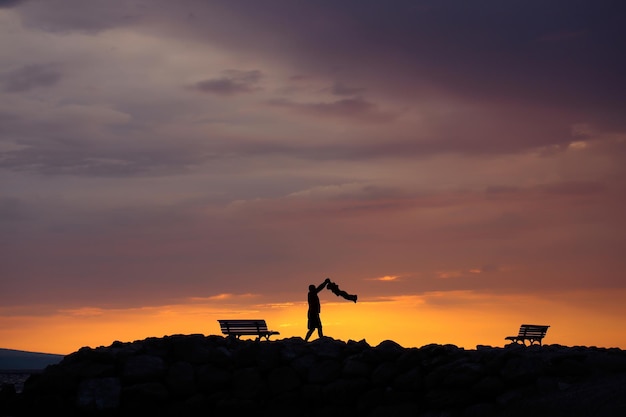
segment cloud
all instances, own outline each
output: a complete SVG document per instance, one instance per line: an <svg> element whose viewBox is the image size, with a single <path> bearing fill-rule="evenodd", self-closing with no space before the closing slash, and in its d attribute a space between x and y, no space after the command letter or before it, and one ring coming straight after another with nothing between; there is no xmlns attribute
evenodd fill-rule
<svg viewBox="0 0 626 417"><path fill-rule="evenodd" d="M396 115L388 112L381 111L376 104L359 97L354 97L328 102L319 102L303 103L295 102L284 99L276 99L269 102L273 106L286 108L302 114L320 117L327 117L351 119L357 119L360 121L374 123L384 123L392 121Z"/></svg>
<svg viewBox="0 0 626 417"><path fill-rule="evenodd" d="M375 278L370 278L369 280L379 281L384 282L388 282L397 281L399 278L399 276L395 275L387 275L383 276Z"/></svg>
<svg viewBox="0 0 626 417"><path fill-rule="evenodd" d="M63 315L77 317L96 317L103 316L108 312L105 309L96 307L81 307L74 309L59 309L58 313Z"/></svg>
<svg viewBox="0 0 626 417"><path fill-rule="evenodd" d="M302 198L321 201L376 201L390 199L400 199L408 197L402 190L390 187L386 187L365 183L348 183L344 184L337 184L321 186L317 186L289 194L287 198Z"/></svg>
<svg viewBox="0 0 626 417"><path fill-rule="evenodd" d="M507 197L518 198L522 197L525 199L533 198L568 197L575 197L594 196L603 194L606 190L606 186L600 182L596 181L575 181L560 181L551 183L539 184L527 187L500 185L490 185L486 187L485 192L488 197L492 197L507 198Z"/></svg>
<svg viewBox="0 0 626 417"><path fill-rule="evenodd" d="M520 191L520 187L516 186L502 185L490 185L486 187L485 192L488 196L509 195L514 194Z"/></svg>
<svg viewBox="0 0 626 417"><path fill-rule="evenodd" d="M246 71L232 70L226 70L222 77L204 80L196 83L189 87L190 89L205 93L211 93L224 96L229 96L241 93L250 93L259 90L258 84L262 77L261 71L257 70Z"/></svg>
<svg viewBox="0 0 626 417"><path fill-rule="evenodd" d="M25 92L40 87L48 87L57 84L62 77L60 72L59 72L49 65L32 64L24 66L18 69L0 75L0 81L3 86L3 90L10 93Z"/></svg>
<svg viewBox="0 0 626 417"><path fill-rule="evenodd" d="M333 85L331 90L334 95L339 95L341 96L345 95L352 96L359 94L366 90L363 88L358 88L350 87L341 82L335 82Z"/></svg>
<svg viewBox="0 0 626 417"><path fill-rule="evenodd" d="M230 303L244 301L248 301L251 299L258 298L259 294L244 293L244 294L222 293L206 297L190 297L189 301L196 303L213 302L228 302Z"/></svg>
<svg viewBox="0 0 626 417"><path fill-rule="evenodd" d="M502 98L515 97L515 101L548 106L559 105L582 111L592 111L601 118L602 108L620 103L626 92L626 83L622 76L626 69L626 62L620 53L626 46L625 27L614 17L622 14L623 6L618 2L580 1L565 8L558 2L549 4L536 0L504 5L494 1L468 3L461 0L445 0L417 5L414 1L374 2L366 7L356 0L337 2L324 1L296 5L284 0L275 0L260 4L252 0L215 0L210 2L191 0L176 2L157 0L150 3L109 0L58 0L54 2L27 2L18 10L28 24L49 30L71 30L96 31L114 27L135 25L143 30L182 39L187 38L209 43L246 55L262 57L311 73L350 77L352 83L368 86L382 86L395 94L406 97L423 96L431 88L461 97L502 103Z"/></svg>
<svg viewBox="0 0 626 417"><path fill-rule="evenodd" d="M607 189L606 185L598 181L575 181L562 181L550 183L540 184L528 187L524 187L503 185L490 185L485 188L486 197L504 199L508 198L515 199L524 199L525 201L549 198L563 198L590 197L599 196L606 193Z"/></svg>
<svg viewBox="0 0 626 417"><path fill-rule="evenodd" d="M23 208L20 199L14 198L0 197L0 225L6 225L25 219L26 215L23 211Z"/></svg>
<svg viewBox="0 0 626 417"><path fill-rule="evenodd" d="M604 185L598 182L588 181L570 181L566 182L560 182L552 184L541 185L536 187L539 192L551 195L562 196L591 196L598 195L606 191Z"/></svg>
<svg viewBox="0 0 626 417"><path fill-rule="evenodd" d="M28 100L28 110L20 111L19 105L12 111L0 116L5 122L1 127L6 141L0 151L0 168L16 172L55 176L60 175L95 177L120 177L162 175L167 173L184 172L190 167L205 162L207 156L198 146L187 142L181 147L181 141L174 143L152 134L149 146L138 146L137 128L129 115L106 107L95 105L36 105Z"/></svg>
<svg viewBox="0 0 626 417"><path fill-rule="evenodd" d="M410 1L375 3L365 8L350 0L340 5L322 2L296 6L281 0L275 0L261 6L248 0L202 2L191 0L176 2L155 1L151 9L139 2L95 1L96 7L102 13L88 13L72 0L58 0L69 6L54 8L73 11L56 16L48 2L37 2L20 13L44 25L54 21L67 30L90 26L95 28L119 25L178 43L184 48L189 37L197 44L217 46L260 67L260 63L271 63L271 67L327 79L331 84L330 92L346 100L325 100L308 97L291 97L269 101L275 105L309 116L381 123L395 121L401 115L379 109L375 103L383 103L375 93L402 100L419 109L413 114L427 126L429 135L423 137L416 128L414 138L399 146L399 139L384 141L401 152L424 153L447 152L514 152L535 147L566 144L571 137L568 125L582 121L623 130L626 126L619 111L613 110L626 94L626 86L622 74L626 69L620 53L626 36L611 36L625 30L609 17L616 15L613 6L578 3L564 10L535 0L505 7L494 2L469 5L455 0L447 0L419 7ZM193 90L223 97L259 92L259 80L246 79L242 70L239 76L235 73L201 79L188 87ZM432 114L427 107L445 108L450 106L441 97L450 97L464 114L470 106L473 112L465 117L458 113ZM541 37L557 33L581 33L563 42L540 41ZM544 109L562 108L546 117ZM129 22L123 16L140 16ZM359 96L365 91L369 92L367 100Z"/></svg>
<svg viewBox="0 0 626 417"><path fill-rule="evenodd" d="M601 2L579 2L565 7L536 0L511 4L446 0L377 2L323 0L314 2L227 0L203 1L33 0L1 13L0 60L12 63L0 75L0 161L4 195L0 203L5 244L6 274L12 278L1 296L10 303L28 299L127 304L215 294L281 294L328 273L365 294L408 294L425 290L558 288L619 284L623 243L626 122L623 117L624 27L616 22L614 7ZM361 277L378 277L394 284L386 285ZM514 265L491 270L476 265ZM436 272L449 273L449 279L438 279Z"/></svg>
<svg viewBox="0 0 626 417"><path fill-rule="evenodd" d="M0 8L8 8L13 7L19 4L20 3L27 1L28 0L0 0Z"/></svg>
<svg viewBox="0 0 626 417"><path fill-rule="evenodd" d="M574 40L583 37L587 35L583 29L579 31L559 31L548 33L543 34L538 37L539 41L552 42L566 42Z"/></svg>
<svg viewBox="0 0 626 417"><path fill-rule="evenodd" d="M0 168L16 171L32 172L44 175L63 175L97 177L118 177L163 175L184 172L187 167L201 163L205 161L201 153L174 147L166 147L162 149L145 149L141 150L119 149L100 149L57 142L54 146L28 147L24 149L4 152L0 161Z"/></svg>
<svg viewBox="0 0 626 417"><path fill-rule="evenodd" d="M141 20L149 10L144 3L136 1L102 0L92 0L88 2L80 0L61 0L49 1L23 0L20 7L16 9L20 14L23 24L27 27L50 32L79 32L95 34L108 29L135 24Z"/></svg>

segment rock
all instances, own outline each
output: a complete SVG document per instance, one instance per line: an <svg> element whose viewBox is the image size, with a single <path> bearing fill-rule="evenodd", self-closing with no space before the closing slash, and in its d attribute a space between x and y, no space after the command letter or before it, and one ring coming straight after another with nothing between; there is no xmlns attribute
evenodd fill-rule
<svg viewBox="0 0 626 417"><path fill-rule="evenodd" d="M309 383L316 384L321 384L328 383L337 378L340 374L342 365L340 361L332 359L322 359L309 369L308 377L307 379Z"/></svg>
<svg viewBox="0 0 626 417"><path fill-rule="evenodd" d="M121 400L121 383L119 378L115 377L105 377L103 378L92 378L81 381L77 391L76 406L80 411L87 412L94 412L103 413L109 411L119 409Z"/></svg>
<svg viewBox="0 0 626 417"><path fill-rule="evenodd" d="M369 377L372 371L372 368L370 364L361 361L353 358L349 358L344 361L342 371L342 375L346 377Z"/></svg>
<svg viewBox="0 0 626 417"><path fill-rule="evenodd" d="M143 355L132 356L128 358L123 367L122 378L128 381L132 382L149 381L161 377L165 371L165 367L164 360L158 356L141 354Z"/></svg>
<svg viewBox="0 0 626 417"><path fill-rule="evenodd" d="M192 396L196 393L196 387L194 367L189 362L181 361L172 363L168 370L165 382L170 392L174 397L185 398Z"/></svg>
<svg viewBox="0 0 626 417"><path fill-rule="evenodd" d="M296 371L292 368L288 366L281 366L270 371L268 375L268 382L270 390L275 394L283 393L289 391L297 390L301 385L301 381Z"/></svg>
<svg viewBox="0 0 626 417"><path fill-rule="evenodd" d="M252 413L262 416L375 416L455 417L537 415L599 416L626 415L626 355L621 349L554 345L535 346L508 345L503 348L480 345L473 351L450 345L429 344L419 348L404 348L389 339L372 348L365 340L345 342L326 337L307 343L300 338L266 341L244 340L195 334L150 338L129 343L115 342L109 347L82 348L25 382L22 393L5 386L0 389L0 416L57 415L107 417L142 415L161 416L187 416Z"/></svg>
<svg viewBox="0 0 626 417"><path fill-rule="evenodd" d="M6 415L8 416L13 414L17 406L18 396L15 386L11 383L3 383L0 387L0 415L4 416Z"/></svg>

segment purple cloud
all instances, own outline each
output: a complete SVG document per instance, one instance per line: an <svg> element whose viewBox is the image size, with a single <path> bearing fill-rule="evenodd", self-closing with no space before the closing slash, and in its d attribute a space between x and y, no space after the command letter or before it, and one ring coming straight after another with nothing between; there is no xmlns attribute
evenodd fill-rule
<svg viewBox="0 0 626 417"><path fill-rule="evenodd" d="M28 0L0 0L0 8L8 8L13 7L19 4L20 3L27 1Z"/></svg>
<svg viewBox="0 0 626 417"><path fill-rule="evenodd" d="M365 122L380 123L389 122L393 120L394 114L380 110L377 105L362 98L358 97L354 97L328 102L322 102L300 103L282 99L270 100L270 104L274 106L287 108L303 114L308 114L313 116L358 119Z"/></svg>
<svg viewBox="0 0 626 417"><path fill-rule="evenodd" d="M62 77L60 73L50 65L43 65L34 64L24 66L15 70L0 75L0 81L3 86L3 90L10 93L23 92L36 88L43 87L48 87L57 84Z"/></svg>
<svg viewBox="0 0 626 417"><path fill-rule="evenodd" d="M241 93L250 93L259 90L258 84L262 77L261 71L255 70L250 71L228 70L224 72L222 77L209 79L197 82L189 88L204 93L211 93L224 96L229 96Z"/></svg>

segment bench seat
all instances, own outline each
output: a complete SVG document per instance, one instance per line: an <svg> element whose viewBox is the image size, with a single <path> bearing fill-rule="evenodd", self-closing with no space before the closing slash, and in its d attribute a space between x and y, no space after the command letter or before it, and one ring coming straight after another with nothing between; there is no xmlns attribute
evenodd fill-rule
<svg viewBox="0 0 626 417"><path fill-rule="evenodd" d="M542 340L545 336L547 331L550 326L546 325L540 325L522 324L520 328L517 336L509 336L505 337L505 340L511 340L511 343L521 343L526 345L526 341L529 341L529 344L537 343L542 346Z"/></svg>
<svg viewBox="0 0 626 417"><path fill-rule="evenodd" d="M264 338L269 341L270 336L281 334L277 331L269 330L264 319L224 319L222 320L218 320L222 333L228 336L232 336L238 339L242 336L257 336L257 340Z"/></svg>

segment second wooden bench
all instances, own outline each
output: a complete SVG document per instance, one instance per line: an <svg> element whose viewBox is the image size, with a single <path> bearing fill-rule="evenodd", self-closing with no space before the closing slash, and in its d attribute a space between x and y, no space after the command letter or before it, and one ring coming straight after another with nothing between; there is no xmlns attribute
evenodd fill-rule
<svg viewBox="0 0 626 417"><path fill-rule="evenodd" d="M526 346L526 340L530 341L530 345L536 342L540 345L542 344L542 340L545 336L547 331L550 326L546 325L540 325L522 324L520 328L517 336L508 336L504 338L507 340L511 340L512 343L522 343Z"/></svg>

